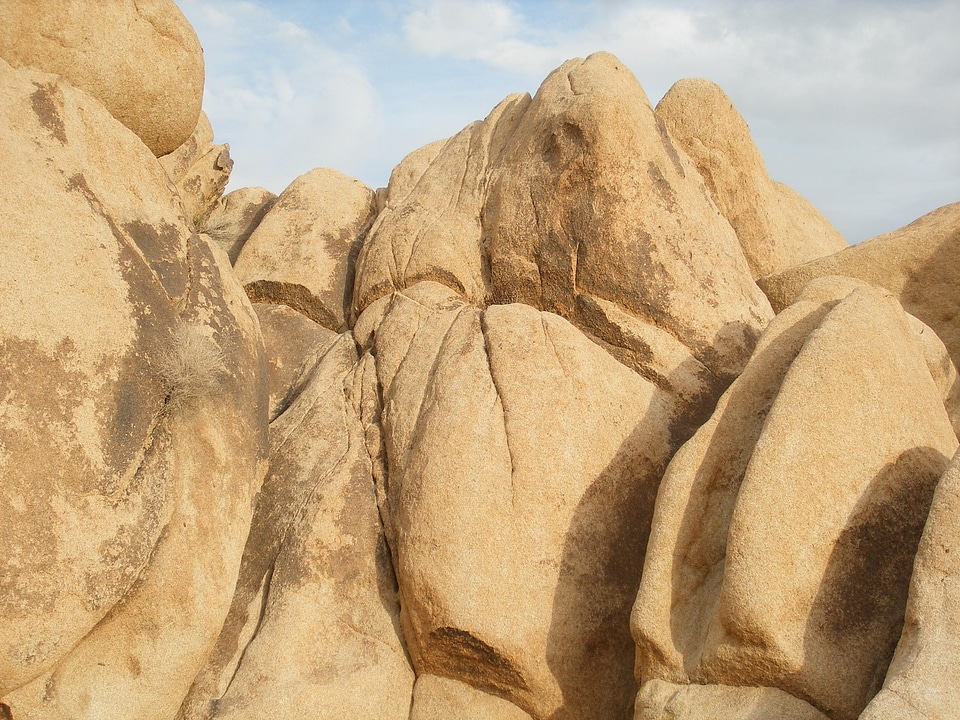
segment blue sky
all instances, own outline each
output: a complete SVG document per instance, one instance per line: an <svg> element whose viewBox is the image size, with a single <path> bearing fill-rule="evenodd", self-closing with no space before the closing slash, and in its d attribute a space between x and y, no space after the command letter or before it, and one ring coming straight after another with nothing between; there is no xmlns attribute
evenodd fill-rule
<svg viewBox="0 0 960 720"><path fill-rule="evenodd" d="M670 2L639 0L537 0L418 0L339 2L296 0L177 0L204 46L206 70L204 105L219 142L229 142L235 165L229 189L258 184L278 193L295 177L317 166L333 167L376 187L385 185L391 169L407 153L485 116L507 93L534 92L547 73L566 59L602 50L613 52L635 73L653 104L681 77L708 77L721 85L747 121L772 175L808 197L852 243L892 230L941 205L960 200L960 0L729 0Z"/></svg>

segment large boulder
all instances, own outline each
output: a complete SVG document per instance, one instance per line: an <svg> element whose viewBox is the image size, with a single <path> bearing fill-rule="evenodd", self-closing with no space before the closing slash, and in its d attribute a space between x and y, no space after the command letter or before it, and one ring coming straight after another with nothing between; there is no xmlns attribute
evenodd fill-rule
<svg viewBox="0 0 960 720"><path fill-rule="evenodd" d="M960 652L960 454L957 454L938 483L914 565L907 605L903 632L882 688L861 716L861 720L928 720L932 718L951 718L960 716L960 673L957 662Z"/></svg>
<svg viewBox="0 0 960 720"><path fill-rule="evenodd" d="M655 679L644 684L637 697L634 720L774 720L829 720L827 716L806 702L776 688L762 687L741 687L718 685L679 685Z"/></svg>
<svg viewBox="0 0 960 720"><path fill-rule="evenodd" d="M0 576L0 695L16 717L77 718L172 715L202 662L227 610L266 449L266 390L260 366L262 347L256 319L224 256L189 231L163 169L141 142L90 97L54 76L31 70L15 70L0 60L0 120L6 130L0 161L0 273L5 290L0 296L3 396L0 402L0 471L2 475L0 549L6 568Z"/></svg>
<svg viewBox="0 0 960 720"><path fill-rule="evenodd" d="M316 322L334 331L346 330L350 312L354 280L353 270L357 255L376 214L375 194L359 181L331 169L319 168L298 177L279 197L243 245L235 264L235 270L253 301L283 304L301 312Z"/></svg>
<svg viewBox="0 0 960 720"><path fill-rule="evenodd" d="M673 458L661 484L641 585L632 616L639 680L779 688L812 704L835 720L855 719L878 688L900 633L913 560L935 484L958 446L939 388L930 373L917 330L895 300L862 285L852 288L841 280L832 297L822 285L780 314L766 330L749 365L721 399L713 416Z"/></svg>
<svg viewBox="0 0 960 720"><path fill-rule="evenodd" d="M245 187L231 192L220 198L202 224L202 231L218 243L228 255L231 263L235 263L242 247L276 201L278 197L263 187Z"/></svg>
<svg viewBox="0 0 960 720"><path fill-rule="evenodd" d="M172 0L118 0L111 2L76 2L72 0L5 0L0 6L0 56L15 67L31 67L59 75L72 85L89 93L103 104L112 115L136 134L157 157L172 152L187 140L196 127L200 113L204 78L203 54L197 37L189 23Z"/></svg>
<svg viewBox="0 0 960 720"><path fill-rule="evenodd" d="M381 511L399 582L404 632L417 673L452 678L483 692L504 697L535 718L606 718L626 715L637 689L632 677L633 649L627 622L639 577L657 483L673 447L670 428L675 405L667 394L608 355L562 317L519 304L477 309L440 284L423 282L370 307L357 322L358 341L366 342L367 313L380 313L372 338L383 401L382 424L387 472L380 484Z"/></svg>
<svg viewBox="0 0 960 720"><path fill-rule="evenodd" d="M396 582L379 517L365 422L361 421L366 362L358 363L356 346L349 333L315 346L304 359L297 395L270 426L270 468L257 501L230 612L208 660L180 710L180 719L245 718L266 705L285 718L407 718L414 678L400 634ZM372 368L366 374L375 379Z"/></svg>
<svg viewBox="0 0 960 720"><path fill-rule="evenodd" d="M446 720L453 718L460 720L531 720L530 716L517 706L502 698L484 692L455 679L425 674L418 677L415 685L410 713L410 720Z"/></svg>
<svg viewBox="0 0 960 720"><path fill-rule="evenodd" d="M956 291L960 278L960 255L955 251L960 243L960 202L942 207L897 230L850 247L835 254L762 278L758 282L777 312L792 303L796 295L811 279L828 275L848 276L885 289L894 294L906 310L932 328L943 341L956 365L960 365L960 295Z"/></svg>
<svg viewBox="0 0 960 720"><path fill-rule="evenodd" d="M709 189L711 198L735 230L754 278L762 277L846 248L847 244L841 234L808 202L788 187L769 179L761 153L752 140L747 124L722 89L714 83L701 79L685 79L675 83L657 105L656 110L674 140L694 162Z"/></svg>
<svg viewBox="0 0 960 720"><path fill-rule="evenodd" d="M762 328L773 313L752 278L735 233L711 201L694 164L673 141L634 77L612 54L600 53L567 62L547 77L508 140L491 175L483 212L483 246L488 250L491 293L495 302L520 302L564 316L591 332L591 324L579 310L582 297L609 301L649 325L665 330L686 346L703 366L728 383L743 367Z"/></svg>

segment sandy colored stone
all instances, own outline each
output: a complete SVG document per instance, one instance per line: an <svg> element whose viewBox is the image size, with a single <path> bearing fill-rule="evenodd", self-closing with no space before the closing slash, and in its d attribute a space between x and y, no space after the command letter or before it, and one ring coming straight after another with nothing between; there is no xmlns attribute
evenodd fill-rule
<svg viewBox="0 0 960 720"><path fill-rule="evenodd" d="M172 718L216 640L230 603L251 518L252 502L266 462L266 389L262 368L262 342L255 317L243 290L232 275L227 257L195 235L190 246L192 281L179 322L188 333L175 335L173 349L188 368L196 368L212 354L217 366L199 387L195 378L180 376L180 388L173 386L149 446L145 450L142 473L165 487L169 505L162 534L152 549L149 560L123 598L51 671L2 698L18 720L119 720L132 717L155 720Z"/></svg>
<svg viewBox="0 0 960 720"><path fill-rule="evenodd" d="M886 289L899 299L905 310L931 327L947 346L955 365L960 364L960 326L956 319L960 313L960 296L956 291L960 276L960 255L955 251L960 239L960 202L937 209L902 228L856 245L837 253L757 280L777 311L790 304L801 288L811 279L825 275L846 275Z"/></svg>
<svg viewBox="0 0 960 720"><path fill-rule="evenodd" d="M235 262L235 270L253 301L287 305L303 313L319 324L336 331L345 330L351 307L354 269L357 254L375 216L374 193L359 181L330 169L318 168L299 177L282 193L243 246Z"/></svg>
<svg viewBox="0 0 960 720"><path fill-rule="evenodd" d="M836 720L856 718L877 689L899 635L912 563L935 483L958 445L938 389L928 369L919 339L896 301L859 286L840 300L799 300L771 322L746 369L720 401L710 421L673 457L661 485L643 576L632 618L639 680L776 687L804 699Z"/></svg>
<svg viewBox="0 0 960 720"><path fill-rule="evenodd" d="M380 489L382 514L399 581L404 632L417 673L450 677L511 701L533 717L604 718L626 715L636 692L627 619L639 576L656 486L671 448L671 400L652 384L619 363L563 318L522 305L493 306L482 312L440 284L424 282L394 296L375 332L374 348L383 401L382 424L388 471Z"/></svg>
<svg viewBox="0 0 960 720"><path fill-rule="evenodd" d="M960 656L960 453L955 457L937 485L914 565L903 632L881 690L860 717L864 720L923 720L960 717L960 675L956 659Z"/></svg>
<svg viewBox="0 0 960 720"><path fill-rule="evenodd" d="M258 303L253 306L258 316L266 352L270 390L270 405L268 418L271 423L285 410L302 390L319 360L339 337L336 333L319 325L300 313L285 306Z"/></svg>
<svg viewBox="0 0 960 720"><path fill-rule="evenodd" d="M140 141L88 96L44 72L14 70L0 59L0 121L4 129L0 161L0 380L4 389L0 395L0 512L6 520L0 525L0 696L50 669L104 617L142 571L173 509L165 478L143 468L167 394L158 361L178 320L173 306L187 293L186 247L189 238L161 168ZM125 158L126 173L117 173L117 157Z"/></svg>
<svg viewBox="0 0 960 720"><path fill-rule="evenodd" d="M735 231L754 278L759 278L844 249L848 246L841 234L808 202L792 189L769 179L762 156L752 139L746 122L720 87L706 79L684 79L675 83L657 105L656 110L673 139L694 162L710 193L711 198Z"/></svg>
<svg viewBox="0 0 960 720"><path fill-rule="evenodd" d="M283 543L271 569L264 594L261 619L224 696L219 699L212 717L222 720L244 720L268 707L278 716L292 720L353 718L375 720L408 720L414 677L400 635L397 587L378 512L371 466L359 417L360 379L355 375L354 386L345 390L356 392L357 406L348 409L339 431L347 446L344 455L333 465L302 478L313 485L299 516L283 536ZM323 448L325 439L311 435L322 428L305 422L292 431L304 436L274 447L274 467L291 468L302 462L306 442ZM296 463L285 463L277 457L296 449Z"/></svg>
<svg viewBox="0 0 960 720"><path fill-rule="evenodd" d="M229 145L213 145L213 130L205 113L201 111L197 126L189 138L173 152L159 159L174 184L183 203L186 215L195 228L203 228L209 215L217 208L233 166L229 153Z"/></svg>
<svg viewBox="0 0 960 720"><path fill-rule="evenodd" d="M396 167L392 170L386 190L386 203L392 206L401 205L420 180L424 173L438 156L447 144L448 139L441 139L428 144L406 155Z"/></svg>
<svg viewBox="0 0 960 720"><path fill-rule="evenodd" d="M738 687L718 685L677 685L658 680L652 680L644 684L638 695L634 720L758 720L762 719L791 720L828 720L828 717L809 704L776 688L762 687Z"/></svg>
<svg viewBox="0 0 960 720"><path fill-rule="evenodd" d="M428 674L419 676L415 685L410 713L410 720L448 720L453 717L462 720L531 720L531 716L508 701L476 689L457 680Z"/></svg>
<svg viewBox="0 0 960 720"><path fill-rule="evenodd" d="M422 281L434 281L445 285L472 302L483 304L488 298L487 280L484 273L481 216L490 168L496 162L503 145L530 101L528 95L512 95L505 99L482 121L473 123L438 148L435 143L404 160L392 176L388 203L372 228L358 259L354 305L355 316L379 298Z"/></svg>
<svg viewBox="0 0 960 720"><path fill-rule="evenodd" d="M633 75L613 55L599 53L567 62L548 76L513 131L491 175L483 215L483 246L489 251L491 295L496 303L519 302L561 315L589 330L589 324L577 315L577 299L581 293L616 304L627 312L674 335L711 372L728 382L742 369L763 326L773 314L753 280L734 231L713 204L693 162L676 146Z"/></svg>
<svg viewBox="0 0 960 720"><path fill-rule="evenodd" d="M230 260L234 264L243 245L276 201L277 196L264 188L258 187L247 187L233 191L220 199L202 225L202 230L217 242L225 250Z"/></svg>
<svg viewBox="0 0 960 720"><path fill-rule="evenodd" d="M6 0L0 7L0 56L15 67L32 67L62 76L70 84L87 92L103 104L112 115L136 134L156 156L166 155L180 146L193 132L200 114L204 77L203 53L192 27L172 0L116 0L112 2L75 2L71 0Z"/></svg>
<svg viewBox="0 0 960 720"><path fill-rule="evenodd" d="M301 392L271 425L271 466L257 502L231 610L207 666L201 671L179 714L180 719L246 716L264 702L283 710L283 717L407 717L413 678L398 631L396 588L377 512L365 427L360 420L362 373L358 371L355 343L346 333L329 346L306 376Z"/></svg>

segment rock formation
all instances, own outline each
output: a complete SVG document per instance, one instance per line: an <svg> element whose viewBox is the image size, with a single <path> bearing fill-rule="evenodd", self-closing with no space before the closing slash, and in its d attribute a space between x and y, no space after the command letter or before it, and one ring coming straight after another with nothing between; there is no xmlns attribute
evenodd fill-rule
<svg viewBox="0 0 960 720"><path fill-rule="evenodd" d="M255 717L415 720L913 719L954 717L958 711L957 484L960 480L956 245L960 204L945 207L896 232L850 249L812 205L769 178L745 122L719 88L705 80L682 80L653 108L633 74L606 52L569 61L548 76L536 94L508 96L484 119L408 155L377 192L331 169L313 169L276 196L259 187L224 193L232 163L199 106L203 57L193 32L170 2L50 3L49 12L12 0L0 14L0 456L0 716L17 720L242 720Z"/></svg>

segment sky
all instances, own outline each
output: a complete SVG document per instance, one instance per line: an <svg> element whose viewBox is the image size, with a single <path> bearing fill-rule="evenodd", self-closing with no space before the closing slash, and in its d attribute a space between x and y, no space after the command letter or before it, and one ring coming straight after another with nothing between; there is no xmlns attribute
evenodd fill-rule
<svg viewBox="0 0 960 720"><path fill-rule="evenodd" d="M219 143L229 143L235 164L227 191L256 184L279 194L295 177L316 167L333 167L375 188L386 185L391 169L408 153L482 118L508 93L534 92L547 74L565 60L603 50L614 53L637 77L653 105L681 77L704 77L719 83L744 117L773 177L805 195L852 244L900 227L930 211L960 198L960 0L584 0L360 0L353 2L294 0L177 0L203 45L206 73L204 104Z"/></svg>

